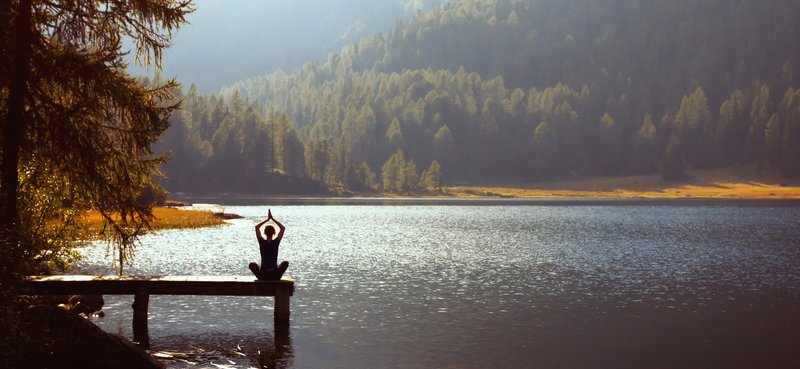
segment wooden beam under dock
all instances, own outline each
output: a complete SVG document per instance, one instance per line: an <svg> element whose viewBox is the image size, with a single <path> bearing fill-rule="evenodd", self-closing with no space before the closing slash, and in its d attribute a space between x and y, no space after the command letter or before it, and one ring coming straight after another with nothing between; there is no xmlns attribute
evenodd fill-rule
<svg viewBox="0 0 800 369"><path fill-rule="evenodd" d="M146 316L149 295L206 295L229 296L275 296L274 320L276 324L288 324L290 315L289 300L294 292L294 282L291 276L284 276L280 281L259 281L251 277L237 276L108 276L86 275L54 275L50 276L30 276L23 281L22 291L27 294L36 295L60 295L83 294L118 295L135 295L134 315Z"/></svg>

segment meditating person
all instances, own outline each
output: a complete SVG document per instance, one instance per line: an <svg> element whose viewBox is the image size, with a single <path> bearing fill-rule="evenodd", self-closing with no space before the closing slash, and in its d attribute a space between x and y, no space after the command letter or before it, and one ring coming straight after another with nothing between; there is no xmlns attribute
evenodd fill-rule
<svg viewBox="0 0 800 369"><path fill-rule="evenodd" d="M288 261L283 261L278 266L277 261L279 246L284 234L285 227L279 222L272 217L270 209L268 211L268 218L256 225L255 230L259 245L261 257L261 263L260 267L256 262L250 262L249 267L258 280L279 280L288 267ZM275 227L268 225L264 226L263 231L263 237L260 228L272 219L279 228L277 236L275 236Z"/></svg>

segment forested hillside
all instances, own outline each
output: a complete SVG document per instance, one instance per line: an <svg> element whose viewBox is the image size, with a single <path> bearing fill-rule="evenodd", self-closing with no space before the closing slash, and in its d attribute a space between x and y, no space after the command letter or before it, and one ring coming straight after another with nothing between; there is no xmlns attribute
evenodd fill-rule
<svg viewBox="0 0 800 369"><path fill-rule="evenodd" d="M167 168L168 186L172 191L283 192L286 183L317 181L336 188L365 189L370 187L402 192L449 183L482 183L660 172L667 178L680 177L686 167L707 168L749 163L778 168L786 177L800 174L800 39L795 19L800 19L800 3L734 0L671 1L667 0L468 0L453 3L396 26L389 34L370 37L329 56L326 64L311 63L296 71L253 78L223 89L221 96L202 96L190 90L161 147L173 149L173 159Z"/></svg>

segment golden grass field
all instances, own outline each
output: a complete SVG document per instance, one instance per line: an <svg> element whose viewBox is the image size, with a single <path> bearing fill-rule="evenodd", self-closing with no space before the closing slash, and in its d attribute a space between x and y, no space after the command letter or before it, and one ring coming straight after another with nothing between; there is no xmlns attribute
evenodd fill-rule
<svg viewBox="0 0 800 369"><path fill-rule="evenodd" d="M152 224L153 230L174 229L186 229L207 227L221 225L225 221L216 216L211 211L189 210L179 209L168 207L155 207L153 211L155 218ZM90 211L84 216L88 223L88 229L96 231L102 227L103 220L101 215L95 211Z"/></svg>
<svg viewBox="0 0 800 369"><path fill-rule="evenodd" d="M664 181L658 175L587 179L583 180L519 184L513 184L506 186L460 186L444 187L442 197L506 197L529 198L590 198L611 199L650 198L655 199L688 198L739 199L800 199L800 180L790 181L784 180L774 173L759 173L754 166L711 170L698 170L689 172L686 180Z"/></svg>
<svg viewBox="0 0 800 369"><path fill-rule="evenodd" d="M437 197L476 198L497 198L501 197L543 199L675 199L693 198L716 199L800 199L800 180L785 180L775 173L758 172L754 166L709 170L697 170L689 172L686 180L670 181L663 180L657 175L586 179L565 181L485 186L456 186L444 187L441 193L426 196ZM169 207L156 207L154 210L155 220L152 224L153 230L197 228L222 225L225 221L210 211L186 210ZM91 211L86 214L89 232L97 232L102 225L102 219L99 213ZM393 197L403 197L402 195L383 193L378 196Z"/></svg>

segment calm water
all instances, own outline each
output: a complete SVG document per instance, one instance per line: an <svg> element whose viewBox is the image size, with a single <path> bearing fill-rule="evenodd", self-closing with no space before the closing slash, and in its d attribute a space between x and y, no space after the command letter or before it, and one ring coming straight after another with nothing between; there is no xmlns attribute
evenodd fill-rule
<svg viewBox="0 0 800 369"><path fill-rule="evenodd" d="M288 336L272 329L272 298L153 296L150 302L149 334L152 350L183 353L167 363L172 367L249 367L326 368L478 368L501 367L543 368L800 367L800 207L539 206L459 205L354 206L286 205L271 209L287 227L279 258L291 261L288 273L297 281ZM246 217L219 228L164 232L144 237L128 275L249 275L246 264L259 258L252 226L267 213L264 206L228 206L224 210ZM131 337L131 296L106 296L106 317L94 320L107 330ZM102 244L84 249L87 257L78 270L84 273L112 273Z"/></svg>

